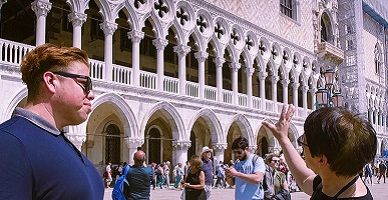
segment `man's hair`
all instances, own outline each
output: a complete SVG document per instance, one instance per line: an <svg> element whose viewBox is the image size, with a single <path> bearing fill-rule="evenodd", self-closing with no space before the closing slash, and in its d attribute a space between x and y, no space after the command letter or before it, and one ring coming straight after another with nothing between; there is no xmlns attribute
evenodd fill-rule
<svg viewBox="0 0 388 200"><path fill-rule="evenodd" d="M27 85L28 93L28 101L34 100L38 96L40 88L40 83L42 80L42 75L49 70L54 71L65 70L71 62L79 62L83 63L88 67L88 57L86 52L80 49L73 47L63 47L51 44L44 44L37 47L28 53L26 55L23 59L20 68L22 74L22 78L23 82Z"/></svg>
<svg viewBox="0 0 388 200"><path fill-rule="evenodd" d="M359 116L354 114L343 108L321 108L311 113L307 118L304 125L305 137L308 146L311 153L312 157L322 155L326 156L330 169L338 175L347 176L352 176L359 173L363 168L363 166L373 160L375 156L377 148L377 140L376 133L371 124L367 121Z"/></svg>
<svg viewBox="0 0 388 200"><path fill-rule="evenodd" d="M271 154L267 154L265 158L265 163L268 164L272 161L273 157L275 157L279 158L279 156L278 155L274 153L269 153Z"/></svg>
<svg viewBox="0 0 388 200"><path fill-rule="evenodd" d="M232 149L241 149L245 150L249 145L248 140L244 137L240 136L240 137L234 140L232 145Z"/></svg>

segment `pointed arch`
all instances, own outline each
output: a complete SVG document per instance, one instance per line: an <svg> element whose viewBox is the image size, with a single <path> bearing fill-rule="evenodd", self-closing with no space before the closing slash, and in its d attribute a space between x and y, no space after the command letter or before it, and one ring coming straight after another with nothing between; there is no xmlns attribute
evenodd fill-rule
<svg viewBox="0 0 388 200"><path fill-rule="evenodd" d="M218 143L220 142L225 143L226 141L226 139L223 133L222 128L220 122L218 118L213 111L207 108L206 108L199 110L195 115L190 121L188 127L188 131L191 131L196 121L201 117L207 122L210 127L210 128L212 135L211 134L212 142L214 143Z"/></svg>
<svg viewBox="0 0 388 200"><path fill-rule="evenodd" d="M125 120L123 120L124 133L129 133L128 137L132 138L137 137L138 130L138 125L137 120L132 110L122 97L117 94L113 93L106 93L102 95L93 100L92 104L93 108L96 108L102 104L105 103L113 104L114 106L117 110L120 118ZM90 116L94 113L95 109L93 109L93 110L89 115L87 122L89 121Z"/></svg>
<svg viewBox="0 0 388 200"><path fill-rule="evenodd" d="M234 122L238 125L242 133L242 136L247 138L249 142L250 146L251 145L255 144L255 136L253 133L253 129L245 115L240 114L238 114L234 116L231 122L225 131L227 133Z"/></svg>
<svg viewBox="0 0 388 200"><path fill-rule="evenodd" d="M159 111L159 110L163 112L169 121L173 126L172 128L173 134L172 132L173 139L180 141L180 140L189 141L189 134L187 134L182 118L176 109L171 103L165 102L160 102L154 106L144 117L141 124L140 129L140 131L138 137L143 137L145 130L147 124L149 120L155 112Z"/></svg>
<svg viewBox="0 0 388 200"><path fill-rule="evenodd" d="M23 88L19 90L13 99L9 102L7 107L4 111L2 115L3 116L1 122L3 122L11 118L12 116L12 114L15 109L20 102L27 97L28 93L27 87L25 85Z"/></svg>

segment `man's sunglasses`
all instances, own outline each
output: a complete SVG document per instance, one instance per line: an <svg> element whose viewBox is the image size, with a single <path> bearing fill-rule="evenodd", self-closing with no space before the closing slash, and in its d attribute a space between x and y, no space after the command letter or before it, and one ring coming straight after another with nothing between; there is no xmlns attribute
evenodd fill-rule
<svg viewBox="0 0 388 200"><path fill-rule="evenodd" d="M75 78L76 83L81 86L81 87L87 95L92 89L92 82L90 77L88 76L75 74L59 71L55 72L51 72L54 74L69 78ZM85 82L80 82L77 80L76 80L77 78L81 79L85 79L87 81Z"/></svg>

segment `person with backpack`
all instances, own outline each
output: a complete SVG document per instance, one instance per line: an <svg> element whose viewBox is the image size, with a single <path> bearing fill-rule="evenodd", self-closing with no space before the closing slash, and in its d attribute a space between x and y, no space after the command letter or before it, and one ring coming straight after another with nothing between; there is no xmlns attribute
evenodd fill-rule
<svg viewBox="0 0 388 200"><path fill-rule="evenodd" d="M282 199L291 199L291 196L289 192L287 180L286 176L283 172L279 171L280 158L276 155L276 154L272 153L268 155L267 155L265 159L266 169L263 185L265 196L265 200Z"/></svg>
<svg viewBox="0 0 388 200"><path fill-rule="evenodd" d="M230 186L236 185L235 192L235 200L258 199L264 199L264 192L262 184L264 177L265 170L265 166L264 162L262 158L255 154L250 153L249 148L249 144L247 139L243 137L240 137L233 141L232 150L235 155L236 160L233 166L226 169L225 173L227 178L227 181Z"/></svg>

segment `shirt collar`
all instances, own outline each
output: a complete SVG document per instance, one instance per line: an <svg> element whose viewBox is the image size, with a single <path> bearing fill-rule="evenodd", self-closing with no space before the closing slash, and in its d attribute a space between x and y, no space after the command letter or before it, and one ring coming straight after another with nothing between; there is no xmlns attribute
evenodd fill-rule
<svg viewBox="0 0 388 200"><path fill-rule="evenodd" d="M61 133L57 128L44 119L38 115L26 109L21 108L17 107L14 112L13 116L23 117L37 126L55 135L60 135Z"/></svg>

